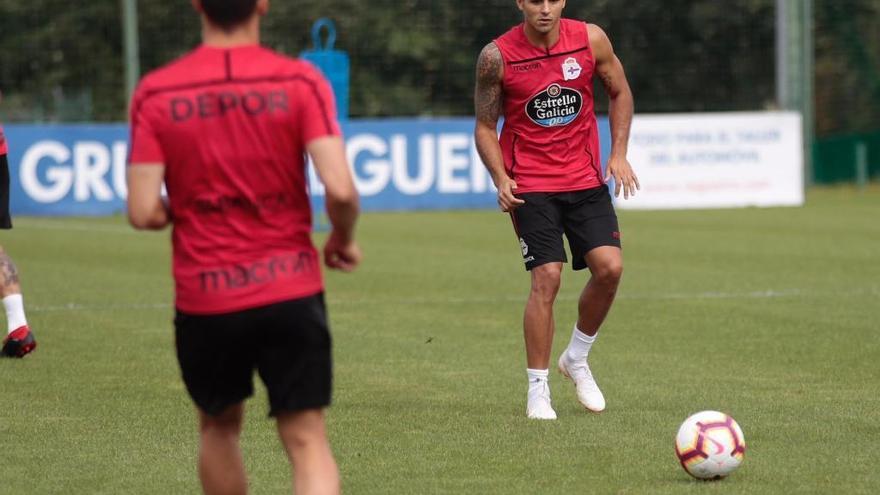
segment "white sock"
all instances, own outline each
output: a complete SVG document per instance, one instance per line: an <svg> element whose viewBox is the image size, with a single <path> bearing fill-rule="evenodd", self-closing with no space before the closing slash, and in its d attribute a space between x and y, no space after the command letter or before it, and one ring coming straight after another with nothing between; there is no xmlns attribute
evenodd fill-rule
<svg viewBox="0 0 880 495"><path fill-rule="evenodd" d="M8 333L10 333L18 328L27 324L24 309L22 294L14 294L3 298L3 303L6 311L8 328Z"/></svg>
<svg viewBox="0 0 880 495"><path fill-rule="evenodd" d="M539 369L527 369L527 373L529 382L528 397L531 398L542 393L545 386L548 386L549 369L537 370Z"/></svg>
<svg viewBox="0 0 880 495"><path fill-rule="evenodd" d="M589 336L580 331L575 324L572 334L570 342L566 352L569 360L576 362L586 361L590 350L598 335Z"/></svg>

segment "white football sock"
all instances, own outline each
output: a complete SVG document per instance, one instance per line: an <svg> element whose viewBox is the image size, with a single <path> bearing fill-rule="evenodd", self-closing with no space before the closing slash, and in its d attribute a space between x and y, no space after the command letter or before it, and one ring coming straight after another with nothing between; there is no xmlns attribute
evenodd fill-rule
<svg viewBox="0 0 880 495"><path fill-rule="evenodd" d="M569 360L575 362L580 362L586 360L590 350L598 335L589 336L580 331L575 324L572 334L571 339L566 351Z"/></svg>
<svg viewBox="0 0 880 495"><path fill-rule="evenodd" d="M3 298L3 302L6 312L7 317L8 333L10 333L18 328L27 324L23 303L23 298L21 294L14 294Z"/></svg>
<svg viewBox="0 0 880 495"><path fill-rule="evenodd" d="M536 369L527 369L527 373L529 382L528 396L530 398L543 392L543 388L548 385L549 369L540 370Z"/></svg>

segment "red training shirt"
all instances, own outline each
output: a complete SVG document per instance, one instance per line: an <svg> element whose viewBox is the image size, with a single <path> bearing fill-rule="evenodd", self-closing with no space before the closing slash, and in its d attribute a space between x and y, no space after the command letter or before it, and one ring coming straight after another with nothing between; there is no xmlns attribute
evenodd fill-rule
<svg viewBox="0 0 880 495"><path fill-rule="evenodd" d="M173 271L176 289L176 307L183 312L198 314L225 313L313 295L323 290L318 254L311 240L311 211L308 195L304 152L306 144L319 137L340 135L331 89L318 70L308 63L283 56L268 49L255 45L226 49L201 46L180 59L145 76L134 94L131 111L131 166L153 163L165 163L165 180L173 222Z"/></svg>
<svg viewBox="0 0 880 495"><path fill-rule="evenodd" d="M517 193L574 191L593 188L603 184L599 148L599 138L593 100L593 79L595 64L586 23L561 18L559 41L547 50L534 46L528 41L522 23L495 40L504 61L503 93L504 103L504 123L499 141L508 175L517 182Z"/></svg>

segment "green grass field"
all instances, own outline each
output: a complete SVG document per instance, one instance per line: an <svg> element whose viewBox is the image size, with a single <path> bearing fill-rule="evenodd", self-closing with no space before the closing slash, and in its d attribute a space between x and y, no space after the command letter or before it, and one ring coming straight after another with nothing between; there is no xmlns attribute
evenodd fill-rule
<svg viewBox="0 0 880 495"><path fill-rule="evenodd" d="M861 194L846 188L812 190L806 208L621 213L626 271L617 302L590 357L609 405L602 415L587 414L576 401L573 387L553 371L551 381L558 422L536 422L525 419L526 382L520 317L529 284L508 219L498 212L372 213L364 215L359 233L366 260L356 275L327 275L329 309L335 338L336 385L328 423L347 494L781 493L876 493L880 484L876 461L880 419L880 187ZM168 233L136 233L120 218L97 219L16 218L16 229L0 237L20 268L30 322L40 346L27 360L0 360L0 494L173 494L197 492L195 415L178 376L173 344ZM743 428L748 446L744 465L727 480L709 483L693 481L678 465L673 450L674 432L687 415L707 408L731 413ZM289 472L261 390L250 402L243 441L253 494L289 492ZM566 273L557 306L554 359L567 343L584 274Z"/></svg>

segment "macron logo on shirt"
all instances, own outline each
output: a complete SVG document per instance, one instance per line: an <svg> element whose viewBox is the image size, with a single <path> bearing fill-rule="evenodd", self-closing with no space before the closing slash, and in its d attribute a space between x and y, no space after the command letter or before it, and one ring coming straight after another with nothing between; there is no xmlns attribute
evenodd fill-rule
<svg viewBox="0 0 880 495"><path fill-rule="evenodd" d="M290 278L305 274L312 274L318 271L317 259L312 252L305 250L295 254L276 256L246 264L242 264L201 271L198 275L202 293L234 290L252 286L272 283L281 278Z"/></svg>
<svg viewBox="0 0 880 495"><path fill-rule="evenodd" d="M289 111L288 94L282 90L276 90L261 92L252 90L244 93L225 91L220 92L210 91L200 93L192 97L175 97L170 100L170 112L173 122L180 123L194 118L207 119L223 117L231 112L240 112L246 115L254 117L264 114L285 113Z"/></svg>

